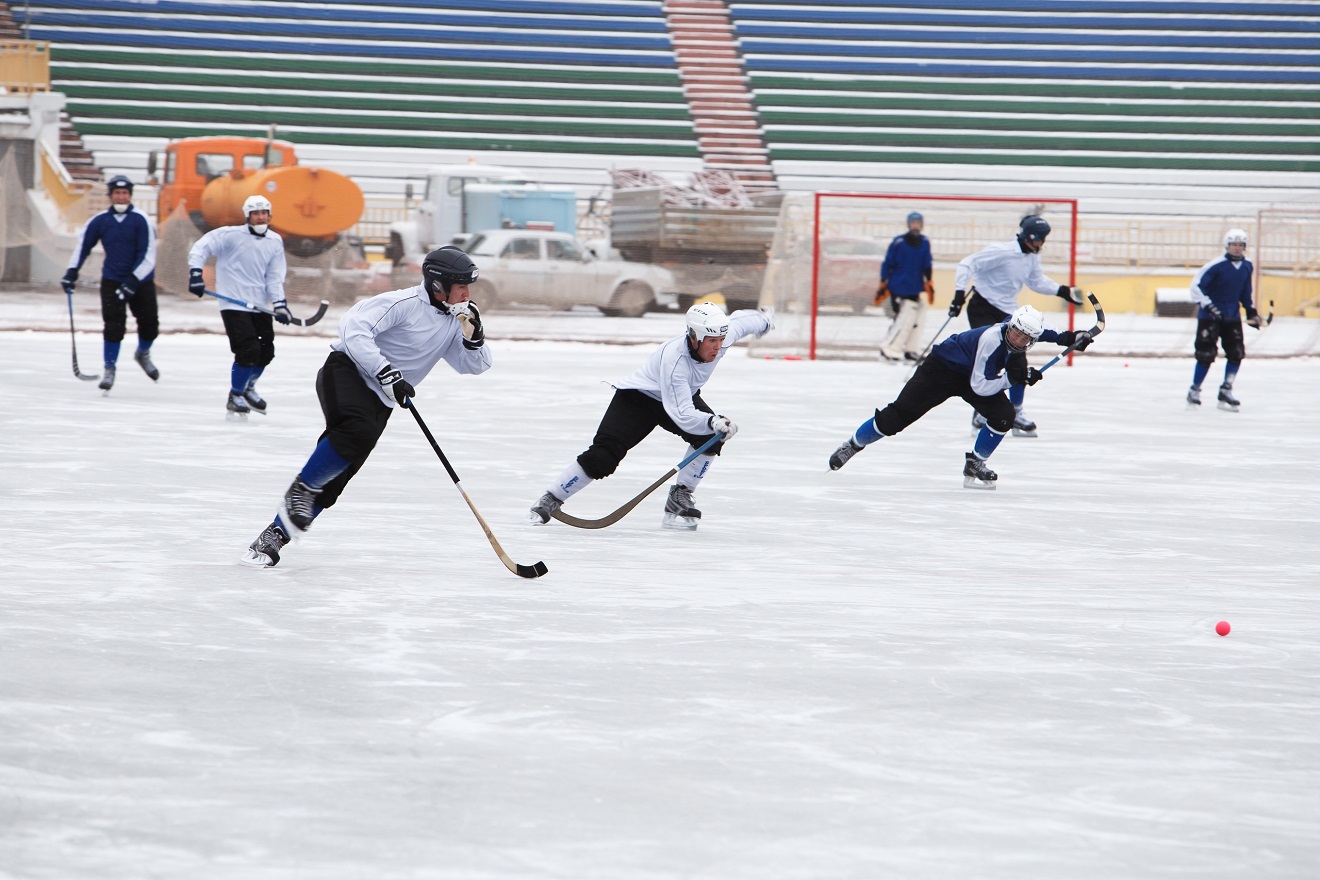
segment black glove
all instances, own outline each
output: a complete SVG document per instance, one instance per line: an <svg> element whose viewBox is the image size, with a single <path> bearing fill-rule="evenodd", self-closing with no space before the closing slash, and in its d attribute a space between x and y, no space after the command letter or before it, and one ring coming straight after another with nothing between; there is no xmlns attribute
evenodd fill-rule
<svg viewBox="0 0 1320 880"><path fill-rule="evenodd" d="M467 312L459 317L460 324L463 328L464 334L463 344L466 349L475 351L484 345L484 329L479 310L476 304L468 301Z"/></svg>
<svg viewBox="0 0 1320 880"><path fill-rule="evenodd" d="M1061 285L1058 290L1056 295L1077 305L1082 304L1084 296L1083 291L1078 287L1074 287L1065 285Z"/></svg>
<svg viewBox="0 0 1320 880"><path fill-rule="evenodd" d="M1205 306L1205 308L1216 321L1223 321L1224 317L1222 313L1215 304L1210 303Z"/></svg>
<svg viewBox="0 0 1320 880"><path fill-rule="evenodd" d="M79 272L77 268L69 268L64 275L61 282L63 288L67 295L71 295L74 291Z"/></svg>
<svg viewBox="0 0 1320 880"><path fill-rule="evenodd" d="M1077 351L1084 351L1094 339L1088 331L1065 331L1059 333L1059 337L1056 341L1057 344L1066 347L1073 347Z"/></svg>
<svg viewBox="0 0 1320 880"><path fill-rule="evenodd" d="M1258 330L1265 326L1266 322L1258 313L1249 314L1247 321L1247 324L1253 328Z"/></svg>
<svg viewBox="0 0 1320 880"><path fill-rule="evenodd" d="M1043 372L1035 367L1029 367L1027 371L1026 381L1026 385L1033 386L1043 378Z"/></svg>
<svg viewBox="0 0 1320 880"><path fill-rule="evenodd" d="M200 298L204 297L205 289L205 283L203 277L203 271L199 268L194 268L189 270L189 277L188 288L189 292Z"/></svg>
<svg viewBox="0 0 1320 880"><path fill-rule="evenodd" d="M285 325L290 324L292 320L292 315L287 305L286 300L281 299L273 302L273 317L278 322Z"/></svg>
<svg viewBox="0 0 1320 880"><path fill-rule="evenodd" d="M391 393L399 404L404 407L408 406L407 400L415 395L415 389L402 376L400 372L388 364L379 371L376 377L381 386Z"/></svg>
<svg viewBox="0 0 1320 880"><path fill-rule="evenodd" d="M952 303L948 311L949 317L956 317L960 315L963 306L966 300L966 296L965 291L956 289Z"/></svg>
<svg viewBox="0 0 1320 880"><path fill-rule="evenodd" d="M1006 368L1006 373L1011 385L1020 385L1028 383L1029 369L1025 353L1015 352L1008 356Z"/></svg>
<svg viewBox="0 0 1320 880"><path fill-rule="evenodd" d="M121 302L125 302L132 298L136 292L139 283L135 277L129 277L131 278L123 282L116 290L115 295Z"/></svg>

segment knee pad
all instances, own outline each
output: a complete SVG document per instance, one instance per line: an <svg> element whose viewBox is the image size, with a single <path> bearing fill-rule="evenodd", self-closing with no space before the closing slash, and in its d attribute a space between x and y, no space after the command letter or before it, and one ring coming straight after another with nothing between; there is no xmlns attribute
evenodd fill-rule
<svg viewBox="0 0 1320 880"><path fill-rule="evenodd" d="M257 368L265 365L261 360L261 352L260 347L256 340L244 343L238 347L234 354L235 363L242 367Z"/></svg>
<svg viewBox="0 0 1320 880"><path fill-rule="evenodd" d="M103 340L107 342L121 342L124 338L126 330L126 320L122 317L116 320L112 318L105 320L103 332Z"/></svg>
<svg viewBox="0 0 1320 880"><path fill-rule="evenodd" d="M1245 346L1241 339L1226 337L1223 341L1223 345L1226 358L1229 362L1234 363L1242 361L1245 355Z"/></svg>
<svg viewBox="0 0 1320 880"><path fill-rule="evenodd" d="M997 434L1006 434L1012 427L1014 420L1013 416L1008 417L996 416L995 418L987 419L987 427L993 432Z"/></svg>
<svg viewBox="0 0 1320 880"><path fill-rule="evenodd" d="M606 438L598 437L587 451L578 456L577 461L587 475L594 480L602 479L613 474L622 460L626 451L621 445Z"/></svg>

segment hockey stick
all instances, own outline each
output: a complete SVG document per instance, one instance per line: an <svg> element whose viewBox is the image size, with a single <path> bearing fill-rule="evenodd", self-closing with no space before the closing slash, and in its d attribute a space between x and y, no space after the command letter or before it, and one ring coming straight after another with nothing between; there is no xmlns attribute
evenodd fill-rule
<svg viewBox="0 0 1320 880"><path fill-rule="evenodd" d="M206 294L231 303L244 306L248 308L275 317L275 312L255 304L231 297L209 290L204 290ZM328 300L322 300L317 310L312 316L302 319L295 317L291 319L290 323L297 326L310 326L316 324L325 314L329 305Z"/></svg>
<svg viewBox="0 0 1320 880"><path fill-rule="evenodd" d="M610 526L624 517L650 494L692 461L726 436L717 432L713 437L692 452L679 463L624 505L603 518L592 520L581 519L558 510L550 514L556 519L568 525L584 529L600 529Z"/></svg>
<svg viewBox="0 0 1320 880"><path fill-rule="evenodd" d="M415 407L415 402L409 399L405 406L409 410L439 458L445 469L478 521L486 536L502 563L512 572L523 578L535 578L545 575L549 570L542 560L529 566L516 563L507 555L493 534L489 526L477 509L461 484L458 476Z"/></svg>
<svg viewBox="0 0 1320 880"><path fill-rule="evenodd" d="M95 381L99 379L100 375L91 375L83 373L79 370L76 348L76 338L74 326L74 319L72 303L72 291L65 289L67 294L71 336L72 367L74 375L79 379L86 381Z"/></svg>
<svg viewBox="0 0 1320 880"><path fill-rule="evenodd" d="M905 382L910 380L916 369L924 360L942 333L954 316L949 315L918 358L906 377Z"/></svg>
<svg viewBox="0 0 1320 880"><path fill-rule="evenodd" d="M1102 333L1106 323L1103 309L1096 296L1092 293L1088 292L1087 296L1096 314L1096 323L1087 333L1092 339ZM1039 369L1042 373L1056 363L1076 350L1077 342L1066 348Z"/></svg>

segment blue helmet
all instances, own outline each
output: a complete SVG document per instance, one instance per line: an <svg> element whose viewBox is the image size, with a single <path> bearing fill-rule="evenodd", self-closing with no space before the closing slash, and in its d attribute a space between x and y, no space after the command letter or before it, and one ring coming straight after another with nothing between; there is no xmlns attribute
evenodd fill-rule
<svg viewBox="0 0 1320 880"><path fill-rule="evenodd" d="M914 211L907 215L906 222L910 225L913 221L924 222L924 219L921 213Z"/></svg>
<svg viewBox="0 0 1320 880"><path fill-rule="evenodd" d="M1026 241L1044 241L1051 231L1050 225L1041 217L1037 215L1028 215L1020 220L1020 230L1017 237Z"/></svg>
<svg viewBox="0 0 1320 880"><path fill-rule="evenodd" d="M107 183L107 194L111 194L116 189L127 189L131 195L133 188L133 184L125 175L114 175Z"/></svg>

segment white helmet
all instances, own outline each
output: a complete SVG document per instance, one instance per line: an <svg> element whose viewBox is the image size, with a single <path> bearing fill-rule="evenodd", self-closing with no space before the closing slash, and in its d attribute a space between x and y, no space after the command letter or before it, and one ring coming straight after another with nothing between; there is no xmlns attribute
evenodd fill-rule
<svg viewBox="0 0 1320 880"><path fill-rule="evenodd" d="M1248 242L1248 233L1244 230L1240 228L1234 228L1227 231L1224 238L1224 245L1226 249L1230 243L1240 242L1245 246Z"/></svg>
<svg viewBox="0 0 1320 880"><path fill-rule="evenodd" d="M255 211L272 211L272 204L266 197L257 194L248 197L244 202L242 206L242 211L245 218Z"/></svg>
<svg viewBox="0 0 1320 880"><path fill-rule="evenodd" d="M706 337L723 337L727 335L729 326L728 318L719 306L711 302L703 302L692 306L686 313L686 318L688 338L694 343L701 343Z"/></svg>
<svg viewBox="0 0 1320 880"><path fill-rule="evenodd" d="M1042 313L1032 306L1024 305L1017 309L1006 324L1004 332L1004 341L1009 348L1015 351L1024 352L1031 348L1040 337L1044 330L1044 321ZM1022 335L1015 340L1009 331L1015 331ZM1027 338L1026 342L1021 341L1023 337Z"/></svg>

